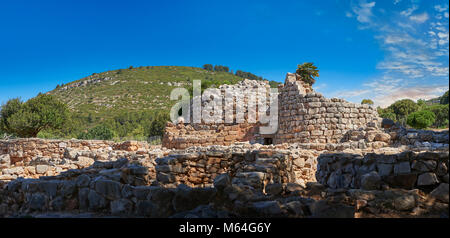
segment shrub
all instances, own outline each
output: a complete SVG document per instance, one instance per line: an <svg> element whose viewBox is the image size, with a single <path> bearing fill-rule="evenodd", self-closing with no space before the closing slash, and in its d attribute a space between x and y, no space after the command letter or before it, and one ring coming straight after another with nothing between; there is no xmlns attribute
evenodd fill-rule
<svg viewBox="0 0 450 238"><path fill-rule="evenodd" d="M427 105L426 110L433 112L435 116L435 121L433 125L433 126L437 127L441 127L448 126L449 109L449 105L448 104L444 105L440 104L436 104L434 105L428 106Z"/></svg>
<svg viewBox="0 0 450 238"><path fill-rule="evenodd" d="M91 140L95 139L100 140L110 140L117 136L116 135L116 134L109 126L105 125L99 125L89 129L90 130L86 133L81 133L78 137L78 139L84 139Z"/></svg>
<svg viewBox="0 0 450 238"><path fill-rule="evenodd" d="M70 117L68 108L65 104L59 101L54 97L50 95L41 94L36 97L31 99L24 103L19 100L21 99L14 99L10 100L4 105L2 107L0 114L0 126L4 132L16 135L22 137L36 137L41 130L50 129L60 129L67 125Z"/></svg>
<svg viewBox="0 0 450 238"><path fill-rule="evenodd" d="M313 85L315 82L315 78L313 77L319 77L319 70L317 70L317 67L313 65L314 64L309 62L307 63L303 63L302 65L298 65L298 67L296 71L297 74L301 76L302 80L306 83L310 85Z"/></svg>
<svg viewBox="0 0 450 238"><path fill-rule="evenodd" d="M393 120L394 122L397 121L396 115L394 113L390 112L384 112L380 114L381 119L382 118L385 118Z"/></svg>
<svg viewBox="0 0 450 238"><path fill-rule="evenodd" d="M409 99L405 99L397 101L388 107L389 108L396 114L400 116L406 116L413 112L414 112L418 110L418 105L413 101Z"/></svg>
<svg viewBox="0 0 450 238"><path fill-rule="evenodd" d="M407 124L414 128L419 129L423 129L428 127L432 125L435 121L435 116L433 112L426 110L421 110L423 111L419 111L411 113L407 118Z"/></svg>
<svg viewBox="0 0 450 238"><path fill-rule="evenodd" d="M204 66L203 64L203 69L210 71L213 71L214 69L212 64L205 64Z"/></svg>
<svg viewBox="0 0 450 238"><path fill-rule="evenodd" d="M449 91L446 91L443 96L441 96L440 100L440 104L449 104Z"/></svg>
<svg viewBox="0 0 450 238"><path fill-rule="evenodd" d="M370 99L363 99L361 102L361 104L365 104L372 105L375 103Z"/></svg>

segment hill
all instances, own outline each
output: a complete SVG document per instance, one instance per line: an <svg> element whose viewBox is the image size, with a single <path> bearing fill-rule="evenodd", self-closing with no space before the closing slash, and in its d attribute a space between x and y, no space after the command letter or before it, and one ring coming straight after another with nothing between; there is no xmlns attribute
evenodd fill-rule
<svg viewBox="0 0 450 238"><path fill-rule="evenodd" d="M95 73L89 76L63 85L59 85L53 90L47 93L66 103L72 112L72 126L62 131L45 131L39 134L40 137L49 138L73 137L89 139L100 137L87 135L89 130L99 126L107 126L94 129L94 134L100 131L104 134L110 127L114 133L106 133L116 138L141 139L151 136L161 135L165 123L168 119L170 108L177 102L170 100L170 93L173 88L182 87L192 89L192 80L202 80L202 88L227 84L235 84L244 78L229 72L224 72L194 67L178 66L143 66L134 68L130 66L130 68L114 70L100 73ZM271 81L270 83L274 88L279 83Z"/></svg>
<svg viewBox="0 0 450 238"><path fill-rule="evenodd" d="M191 88L194 79L200 79L204 83L211 85L216 84L233 84L243 79L230 73L209 71L199 68L194 67L172 66L148 66L144 67L114 70L101 73L96 73L88 77L59 86L48 93L55 96L67 104L75 113L86 117L90 115L99 118L110 118L123 112L129 112L147 110L157 110L168 111L175 101L169 100L171 90L178 87Z"/></svg>

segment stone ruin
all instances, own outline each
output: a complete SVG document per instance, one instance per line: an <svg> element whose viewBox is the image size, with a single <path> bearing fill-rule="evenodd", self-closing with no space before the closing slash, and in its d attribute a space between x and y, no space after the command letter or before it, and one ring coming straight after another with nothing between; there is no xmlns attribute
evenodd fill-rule
<svg viewBox="0 0 450 238"><path fill-rule="evenodd" d="M449 132L407 129L378 117L375 109L369 106L352 104L339 99L327 99L301 82L296 74L288 74L284 85L280 86L278 120L278 130L272 134L260 134L262 124L250 123L251 112L246 105L248 97L230 107L243 107L244 123L199 124L181 123L167 125L162 147L134 141L120 142L104 141L28 139L0 140L0 217L238 217L448 217L449 191ZM236 85L221 86L219 92L224 93L227 87L248 90L262 85L268 92L269 86L261 81L246 80Z"/></svg>
<svg viewBox="0 0 450 238"><path fill-rule="evenodd" d="M192 146L227 145L237 142L249 141L253 143L271 144L294 143L339 143L345 141L351 131L365 130L370 134L376 134L381 121L374 106L355 104L337 98L327 99L319 93L314 92L310 85L304 84L299 75L287 73L285 84L279 87L278 104L278 130L272 134L259 134L261 124L257 123L259 114L256 117L256 123L249 123L249 117L250 113L248 103L248 95L243 96L242 101L237 100L231 103L224 102L225 108L230 107L234 109L243 107L243 116L245 120L243 123L204 123L182 123L176 124L168 123L163 139L163 147L182 149ZM229 88L239 92L248 92L255 88L264 88L268 93L270 86L264 81L245 80L234 86L224 85L219 87L221 94L225 96L225 91ZM207 99L202 98L202 106L206 104ZM233 110L233 117L237 117L237 110ZM227 116L224 109L223 117Z"/></svg>

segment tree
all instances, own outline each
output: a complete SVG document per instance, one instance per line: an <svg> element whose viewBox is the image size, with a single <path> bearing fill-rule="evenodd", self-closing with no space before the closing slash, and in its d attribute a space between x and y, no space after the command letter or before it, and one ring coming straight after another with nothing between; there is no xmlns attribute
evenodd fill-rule
<svg viewBox="0 0 450 238"><path fill-rule="evenodd" d="M214 71L219 72L229 72L229 67L220 65L215 65L214 67Z"/></svg>
<svg viewBox="0 0 450 238"><path fill-rule="evenodd" d="M414 112L418 110L419 106L413 101L409 99L402 99L404 100L399 100L394 103L387 108L394 113L395 113L398 121L404 125L405 124L405 120L409 114Z"/></svg>
<svg viewBox="0 0 450 238"><path fill-rule="evenodd" d="M409 115L408 116L407 120L407 124L417 129L422 129L426 128L430 126L434 123L435 119L435 116L433 112L426 110L422 110L420 111L414 112Z"/></svg>
<svg viewBox="0 0 450 238"><path fill-rule="evenodd" d="M445 95L441 96L440 100L440 104L449 104L449 92L448 90L443 94Z"/></svg>
<svg viewBox="0 0 450 238"><path fill-rule="evenodd" d="M69 117L69 111L66 105L50 95L42 94L31 99L24 103L19 100L21 99L15 99L9 100L6 104L2 106L0 123L3 131L12 134L22 137L36 137L41 130L48 129L61 129L67 122Z"/></svg>
<svg viewBox="0 0 450 238"><path fill-rule="evenodd" d="M413 101L409 99L405 99L397 101L388 107L391 109L392 109L395 114L402 116L406 116L411 113L417 111L418 107L418 105Z"/></svg>
<svg viewBox="0 0 450 238"><path fill-rule="evenodd" d="M87 133L82 133L77 137L80 139L93 140L91 139L104 140L110 140L116 137L116 134L109 126L102 124L89 129Z"/></svg>
<svg viewBox="0 0 450 238"><path fill-rule="evenodd" d="M363 99L361 103L361 104L365 104L372 105L375 103L370 99Z"/></svg>
<svg viewBox="0 0 450 238"><path fill-rule="evenodd" d="M426 107L426 110L433 112L435 116L435 121L433 125L435 127L448 127L449 110L449 106L448 104L444 105L440 104L436 104Z"/></svg>
<svg viewBox="0 0 450 238"><path fill-rule="evenodd" d="M303 65L298 65L298 67L296 71L297 74L301 76L302 80L306 83L310 85L313 85L315 82L315 78L313 77L319 77L319 70L317 70L317 67L313 65L313 63L308 62L306 63L301 64Z"/></svg>
<svg viewBox="0 0 450 238"><path fill-rule="evenodd" d="M213 69L213 65L211 64L205 64L204 66L203 64L203 69L210 71L211 71L215 70Z"/></svg>
<svg viewBox="0 0 450 238"><path fill-rule="evenodd" d="M12 131L12 130L8 121L8 117L9 118L14 114L20 111L22 107L22 102L19 98L15 98L10 100L5 103L7 104L2 105L0 113L0 127L4 132L8 132Z"/></svg>
<svg viewBox="0 0 450 238"><path fill-rule="evenodd" d="M397 119L396 114L395 114L392 112L387 111L389 112L384 112L380 114L379 114L381 118L385 118L390 119L395 122L396 120L397 122Z"/></svg>

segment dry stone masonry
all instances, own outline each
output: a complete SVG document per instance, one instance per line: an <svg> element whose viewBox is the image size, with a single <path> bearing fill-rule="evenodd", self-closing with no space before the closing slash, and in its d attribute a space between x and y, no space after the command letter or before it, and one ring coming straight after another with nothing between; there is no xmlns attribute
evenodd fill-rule
<svg viewBox="0 0 450 238"><path fill-rule="evenodd" d="M260 134L260 124L248 122L250 110L244 105L233 104L233 108L243 106L244 123L195 124L179 122L167 124L162 146L151 146L144 142L129 141L125 142L73 140L17 139L0 141L0 217L168 217L183 218L206 217L352 217L448 217L449 191L449 131L434 131L406 129L388 120L378 118L375 108L349 103L339 99L327 99L302 82L296 74L288 74L279 94L278 132L268 135ZM263 82L246 80L236 85L222 86L218 92L224 93L227 87L249 90L263 86L267 91L269 87ZM202 103L207 106L210 99L206 98Z"/></svg>
<svg viewBox="0 0 450 238"><path fill-rule="evenodd" d="M239 144L231 147L215 146L194 148L184 151L172 151L168 156L156 159L156 165L157 179L161 186L176 186L180 184L185 184L194 187L205 187L212 186L214 179L221 174L226 173L230 174L237 181L244 183L251 183L252 186L258 188L264 188L269 184L277 184L296 183L303 186L308 182L314 182L317 164L316 157L317 153L300 149L290 150L270 148L271 147L256 147L249 144Z"/></svg>
<svg viewBox="0 0 450 238"><path fill-rule="evenodd" d="M218 117L222 119L223 123L215 123L207 122L202 118L201 123L193 123L193 103L191 103L190 117L191 123L180 123L174 124L169 122L166 127L162 143L163 147L182 149L192 146L225 145L229 145L235 142L251 141L253 142L259 139L259 123L254 123L258 121L258 114L254 111L250 110L248 105L249 97L244 93L254 90L256 98L262 92L267 94L270 87L265 81L248 80L244 80L235 85L221 85L215 93L214 92L208 97L201 97L202 110L211 112L215 110L210 104L215 96L225 97L229 92L232 97L232 101L228 103L224 98L221 102L223 106ZM233 121L228 123L225 119L228 117L227 112L232 112L233 117ZM238 117L243 119L241 123L236 122ZM251 120L251 115L255 115L253 123Z"/></svg>
<svg viewBox="0 0 450 238"><path fill-rule="evenodd" d="M379 121L378 115L376 109L366 104L362 105L350 103L344 100L335 98L331 99L327 99L320 94L306 89L304 83L298 79L298 75L292 74L288 74L285 83L280 92L279 123L279 128L275 138L275 143L292 143L296 142L305 143L311 142L322 143L333 143L342 142L346 135L351 130L365 129L370 126L374 131Z"/></svg>
<svg viewBox="0 0 450 238"><path fill-rule="evenodd" d="M284 85L279 86L278 107L278 129L276 133L269 135L260 135L260 124L248 122L248 117L250 112L247 103L249 98L245 97L236 104L223 102L226 108L232 108L235 118L239 106L243 107L245 122L228 124L222 123L217 124L207 123L180 123L176 125L169 123L163 138L163 146L170 148L177 148L181 149L191 146L208 145L215 144L228 145L234 142L248 141L253 142L261 142L266 138L270 138L274 144L289 143L338 143L347 138L351 130L369 130L374 133L382 121L378 116L376 109L371 106L350 103L338 98L328 99L313 91L311 87L303 82L299 75L287 73ZM220 92L225 96L225 90L230 88L239 93L244 92L257 88L265 88L267 94L270 87L265 81L245 80L236 85L228 85L219 87ZM202 106L207 105L208 99L202 99Z"/></svg>
<svg viewBox="0 0 450 238"><path fill-rule="evenodd" d="M150 171L154 171L154 160L157 156L161 156L163 152L143 142L130 141L117 143L111 141L61 140L25 139L13 139L15 140L0 141L0 181L8 181L16 179L20 177L27 178L38 178L41 176L52 176L60 174L61 172L73 169L81 169L91 166L97 161L114 161L120 158L127 158L134 161L137 161L148 167Z"/></svg>

